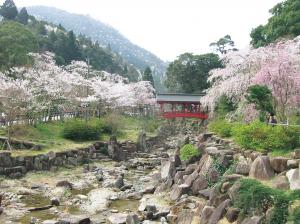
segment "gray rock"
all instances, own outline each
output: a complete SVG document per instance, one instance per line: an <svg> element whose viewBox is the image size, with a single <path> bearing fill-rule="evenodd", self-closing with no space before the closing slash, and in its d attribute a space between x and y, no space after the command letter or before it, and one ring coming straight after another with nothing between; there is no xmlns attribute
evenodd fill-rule
<svg viewBox="0 0 300 224"><path fill-rule="evenodd" d="M287 163L287 169L294 169L299 167L300 161L298 160L288 160Z"/></svg>
<svg viewBox="0 0 300 224"><path fill-rule="evenodd" d="M116 180L114 184L116 188L117 188L121 189L124 185L124 181L122 176L119 176Z"/></svg>
<svg viewBox="0 0 300 224"><path fill-rule="evenodd" d="M217 222L221 219L222 219L226 212L226 208L229 207L230 201L231 203L230 199L228 199L223 202L215 209L210 218L208 224L217 224Z"/></svg>
<svg viewBox="0 0 300 224"><path fill-rule="evenodd" d="M184 178L184 184L185 184L189 186L191 186L195 180L199 177L199 175L197 171L194 171L193 173L189 175Z"/></svg>
<svg viewBox="0 0 300 224"><path fill-rule="evenodd" d="M236 166L235 171L238 174L245 175L249 175L250 170L250 166L246 160L238 162Z"/></svg>
<svg viewBox="0 0 300 224"><path fill-rule="evenodd" d="M192 192L195 196L196 195L200 192L199 191L206 189L208 186L208 182L205 177L206 176L200 175L199 175L197 179L193 182L192 188Z"/></svg>
<svg viewBox="0 0 300 224"><path fill-rule="evenodd" d="M202 224L208 224L208 223L210 219L210 218L215 210L215 208L211 206L205 206L202 211L201 213L201 217L200 222Z"/></svg>
<svg viewBox="0 0 300 224"><path fill-rule="evenodd" d="M137 147L138 151L144 152L148 152L149 150L146 143L146 133L144 132L140 132L138 136Z"/></svg>
<svg viewBox="0 0 300 224"><path fill-rule="evenodd" d="M240 210L236 208L230 207L231 208L227 208L227 211L226 216L227 220L231 223L236 221L238 218L238 216L240 212Z"/></svg>
<svg viewBox="0 0 300 224"><path fill-rule="evenodd" d="M114 224L125 224L126 222L127 216L129 215L125 214L118 213L116 214L112 214L112 215L108 217L107 221L109 222L107 223Z"/></svg>
<svg viewBox="0 0 300 224"><path fill-rule="evenodd" d="M213 183L216 183L218 180L220 176L220 174L214 167L210 169L207 174L208 180L209 181Z"/></svg>
<svg viewBox="0 0 300 224"><path fill-rule="evenodd" d="M270 161L271 166L275 171L279 173L287 170L287 163L288 159L283 157L274 157L276 158L271 158Z"/></svg>
<svg viewBox="0 0 300 224"><path fill-rule="evenodd" d="M294 152L294 158L296 159L300 159L300 149L295 149Z"/></svg>
<svg viewBox="0 0 300 224"><path fill-rule="evenodd" d="M129 214L126 218L126 224L140 224L140 220L138 216L135 214Z"/></svg>
<svg viewBox="0 0 300 224"><path fill-rule="evenodd" d="M205 190L201 190L198 192L200 196L201 196L206 199L209 199L211 193L211 189L203 189Z"/></svg>
<svg viewBox="0 0 300 224"><path fill-rule="evenodd" d="M287 178L285 177L287 176L276 176L272 181L272 187L277 188L275 189L288 190L290 187L289 182Z"/></svg>
<svg viewBox="0 0 300 224"><path fill-rule="evenodd" d="M62 187L67 188L72 190L73 188L73 184L68 181L63 180L65 181L60 181L56 183L56 187Z"/></svg>
<svg viewBox="0 0 300 224"><path fill-rule="evenodd" d="M170 192L170 196L171 200L175 200L174 201L180 198L182 195L187 193L190 188L191 187L185 184L177 185L175 184L173 187L172 191Z"/></svg>
<svg viewBox="0 0 300 224"><path fill-rule="evenodd" d="M57 199L59 198L52 198L51 201L51 205L55 206L59 206L60 204L59 200Z"/></svg>
<svg viewBox="0 0 300 224"><path fill-rule="evenodd" d="M46 220L41 223L43 224L60 224L60 222L55 220Z"/></svg>
<svg viewBox="0 0 300 224"><path fill-rule="evenodd" d="M177 216L177 220L176 223L181 224L191 224L193 220L194 214L192 210L190 209L182 209Z"/></svg>
<svg viewBox="0 0 300 224"><path fill-rule="evenodd" d="M296 190L300 189L300 176L299 167L298 169L294 169L290 170L286 173L286 175L290 184L290 189L292 190Z"/></svg>
<svg viewBox="0 0 300 224"><path fill-rule="evenodd" d="M175 176L176 170L174 162L169 160L162 160L161 165L161 179L173 178Z"/></svg>
<svg viewBox="0 0 300 224"><path fill-rule="evenodd" d="M256 158L252 164L249 175L250 177L255 178L262 180L267 180L273 177L274 175L274 171L271 166L270 163L269 157L267 156L260 156Z"/></svg>

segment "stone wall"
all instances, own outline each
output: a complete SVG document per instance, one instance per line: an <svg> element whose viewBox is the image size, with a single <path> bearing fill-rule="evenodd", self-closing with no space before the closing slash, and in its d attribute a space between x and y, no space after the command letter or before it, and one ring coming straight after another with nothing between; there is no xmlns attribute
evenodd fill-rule
<svg viewBox="0 0 300 224"><path fill-rule="evenodd" d="M106 156L102 154L103 148L107 148L107 143L103 142L97 142L88 147L71 150L60 152L49 152L49 153L32 156L22 156L12 157L10 152L4 152L0 153L0 175L5 175L13 178L22 176L29 171L37 171L54 169L58 167L76 166L82 164L87 163L93 159L101 159Z"/></svg>
<svg viewBox="0 0 300 224"><path fill-rule="evenodd" d="M67 167L80 165L88 163L94 160L108 159L109 158L116 160L116 161L125 160L129 157L135 155L133 154L139 150L136 143L128 141L122 143L114 142L108 141L110 142L97 142L87 147L70 150L59 152L49 152L45 154L41 154L33 156L22 156L12 157L11 152L7 151L0 153L0 175L4 175L13 178L17 178L22 176L30 171L41 171L54 170L58 167ZM150 149L153 144L157 144L157 137L150 138L146 138L146 142ZM113 148L113 154L110 154L110 148ZM108 156L106 155L108 152Z"/></svg>

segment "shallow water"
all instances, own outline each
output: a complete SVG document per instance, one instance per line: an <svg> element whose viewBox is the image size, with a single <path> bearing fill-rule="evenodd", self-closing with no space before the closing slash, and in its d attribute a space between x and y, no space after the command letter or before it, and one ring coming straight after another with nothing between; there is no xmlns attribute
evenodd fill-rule
<svg viewBox="0 0 300 224"><path fill-rule="evenodd" d="M137 212L139 204L139 200L127 200L123 199L125 200L117 200L112 202L109 207L111 209L118 210L120 212Z"/></svg>

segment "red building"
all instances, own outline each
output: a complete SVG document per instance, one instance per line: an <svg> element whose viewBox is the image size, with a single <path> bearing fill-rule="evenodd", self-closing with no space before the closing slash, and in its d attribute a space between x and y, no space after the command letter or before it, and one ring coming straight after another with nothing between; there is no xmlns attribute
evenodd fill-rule
<svg viewBox="0 0 300 224"><path fill-rule="evenodd" d="M203 120L208 119L208 113L207 109L202 108L201 105L200 100L201 96L204 96L201 94L157 94L156 98L157 102L160 106L161 113L164 118L175 118L179 117L184 118L196 118L201 119Z"/></svg>

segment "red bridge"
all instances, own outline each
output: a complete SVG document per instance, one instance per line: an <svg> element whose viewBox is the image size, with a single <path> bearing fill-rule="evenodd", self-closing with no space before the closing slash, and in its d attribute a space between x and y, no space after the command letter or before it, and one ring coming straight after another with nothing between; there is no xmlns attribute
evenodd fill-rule
<svg viewBox="0 0 300 224"><path fill-rule="evenodd" d="M196 118L201 119L203 120L208 119L208 109L204 110L201 106L200 99L203 94L157 94L157 103L160 104L161 113L164 118L170 119L179 117L186 118Z"/></svg>

